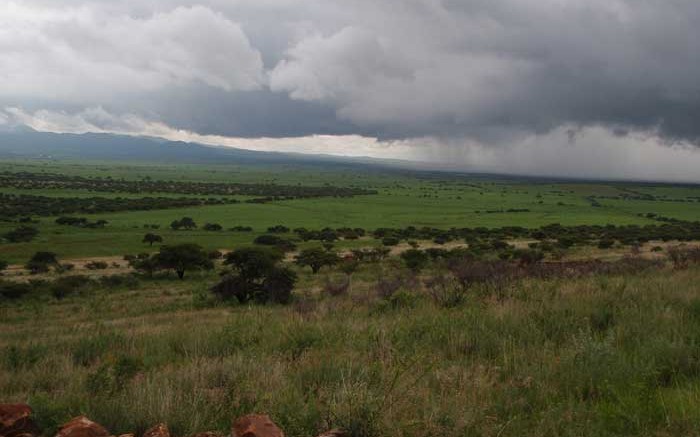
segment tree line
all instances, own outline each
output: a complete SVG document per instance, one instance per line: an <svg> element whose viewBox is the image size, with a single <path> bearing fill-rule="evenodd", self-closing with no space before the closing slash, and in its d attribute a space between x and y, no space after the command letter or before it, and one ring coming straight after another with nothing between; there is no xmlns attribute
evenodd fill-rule
<svg viewBox="0 0 700 437"><path fill-rule="evenodd" d="M330 185L314 186L272 184L268 183L246 183L200 182L144 179L138 180L115 179L110 177L102 178L97 177L93 178L48 173L10 172L0 172L0 187L23 189L75 189L115 193L119 192L137 194L146 192L200 195L206 196L215 195L228 195L260 196L248 201L258 203L273 200L325 197L351 197L357 195L366 195L377 194L377 190L371 190L355 187L339 187Z"/></svg>
<svg viewBox="0 0 700 437"><path fill-rule="evenodd" d="M12 194L0 193L0 217L10 218L35 215L45 216L83 213L87 214L123 211L131 211L181 208L206 205L217 205L233 203L239 203L234 199L212 198L202 199L181 197L181 198L168 197L118 198L94 197L85 198L79 197L55 197L21 194Z"/></svg>

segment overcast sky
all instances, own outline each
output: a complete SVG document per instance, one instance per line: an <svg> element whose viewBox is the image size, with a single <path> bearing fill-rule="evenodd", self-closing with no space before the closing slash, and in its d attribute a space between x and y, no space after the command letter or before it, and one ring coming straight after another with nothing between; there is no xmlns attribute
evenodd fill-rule
<svg viewBox="0 0 700 437"><path fill-rule="evenodd" d="M573 176L589 176L700 181L700 1L694 0L53 0L0 0L0 127L26 124L36 129L61 132L110 132L154 136L258 149L400 158L443 163L468 170Z"/></svg>

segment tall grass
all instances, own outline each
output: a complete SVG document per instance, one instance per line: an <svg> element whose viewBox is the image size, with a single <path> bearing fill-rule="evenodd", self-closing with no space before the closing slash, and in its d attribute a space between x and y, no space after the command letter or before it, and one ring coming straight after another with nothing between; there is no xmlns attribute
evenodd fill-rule
<svg viewBox="0 0 700 437"><path fill-rule="evenodd" d="M201 281L215 281L215 277L193 278L182 283L171 281L144 282L135 290L124 289L70 297L61 301L20 302L0 306L0 401L29 401L48 436L58 424L77 414L85 414L106 426L112 433L140 432L157 422L166 422L176 436L207 430L228 431L232 417L253 412L266 412L291 436L310 436L329 427L344 427L354 436L562 436L699 435L700 413L700 270L694 268L682 271L656 270L634 274L592 276L573 279L523 279L496 290L474 290L457 305L440 306L422 290L404 289L392 294L392 304L376 295L371 273L359 272L353 279L352 293L336 296L310 293L303 307L222 306L203 301ZM320 290L325 280L304 278L308 290Z"/></svg>

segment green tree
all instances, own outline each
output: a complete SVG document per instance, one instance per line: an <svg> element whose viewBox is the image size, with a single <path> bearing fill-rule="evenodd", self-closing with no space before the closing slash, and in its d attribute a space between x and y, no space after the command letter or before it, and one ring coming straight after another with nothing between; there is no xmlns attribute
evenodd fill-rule
<svg viewBox="0 0 700 437"><path fill-rule="evenodd" d="M197 226L195 222L192 218L188 217L184 217L179 220L175 220L171 223L170 227L174 230L178 230L182 228L189 230L197 228Z"/></svg>
<svg viewBox="0 0 700 437"><path fill-rule="evenodd" d="M159 235L152 233L147 233L143 238L142 242L145 243L149 243L150 247L151 246L155 243L161 243L163 242L163 238Z"/></svg>
<svg viewBox="0 0 700 437"><path fill-rule="evenodd" d="M183 279L184 275L187 270L209 270L213 268L213 262L209 259L208 255L199 245L191 243L182 244L167 246L162 246L159 253L154 255L154 259L157 266L162 269L171 269L175 271L180 279Z"/></svg>
<svg viewBox="0 0 700 437"><path fill-rule="evenodd" d="M230 266L232 271L228 274L217 284L212 288L212 292L224 299L236 298L241 303L253 300L262 303L268 302L287 303L291 300L291 293L296 282L297 278L296 274L288 268L278 265L284 255L277 251L261 248L241 248L227 254L224 264Z"/></svg>
<svg viewBox="0 0 700 437"><path fill-rule="evenodd" d="M0 261L0 275L2 275L2 271L6 270L8 268L9 264L7 261L1 260Z"/></svg>
<svg viewBox="0 0 700 437"><path fill-rule="evenodd" d="M302 267L307 266L311 267L313 274L316 274L322 267L335 265L341 260L336 253L327 251L321 248L311 248L302 250L296 257L295 262Z"/></svg>
<svg viewBox="0 0 700 437"><path fill-rule="evenodd" d="M51 266L58 266L58 262L56 254L52 252L44 251L39 251L34 254L30 259L25 266L29 271L33 274L48 272Z"/></svg>

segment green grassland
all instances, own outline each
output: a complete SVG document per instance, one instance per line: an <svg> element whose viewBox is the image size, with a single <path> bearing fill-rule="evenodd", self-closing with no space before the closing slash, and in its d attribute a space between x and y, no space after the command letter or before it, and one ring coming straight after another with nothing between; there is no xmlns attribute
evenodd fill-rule
<svg viewBox="0 0 700 437"><path fill-rule="evenodd" d="M0 296L0 402L29 402L46 437L73 416L84 413L116 435L141 432L156 423L165 422L177 437L208 430L228 432L232 418L253 412L267 413L292 437L308 437L332 427L343 427L351 437L402 437L451 436L517 437L700 436L700 270L697 260L686 265L668 260L677 241L650 241L642 245L616 244L610 249L591 244L561 249L561 257L527 265L491 259L497 271L463 258L474 279L461 289L449 259L431 258L421 271L409 271L397 253L356 264L357 271L325 266L318 274L287 261L283 263L299 277L289 305L243 304L218 298L211 291L226 269L218 259L214 271L188 271L182 281L170 272L135 273L123 264L95 272L78 265L72 273L6 274L2 282L32 290L19 297ZM660 223L658 217L695 221L700 219L700 186L586 181L562 181L421 172L353 166L216 166L95 163L20 160L0 162L0 172L56 173L88 177L242 183L351 187L377 190L377 194L342 198L324 197L166 209L68 215L110 222L98 229L57 225L54 216L34 217L40 233L31 243L0 243L0 259L19 265L37 251L54 251L62 261L157 251L141 241L146 231L159 233L166 244L197 243L207 249L233 249L250 244L270 226L318 228L361 227L369 231L382 227L537 227L554 223L565 225L643 225ZM0 193L72 198L137 198L162 194L106 192L64 188L18 189L0 187ZM172 231L168 224L185 216L192 217L200 227L190 231ZM337 240L336 249L379 245L378 239ZM0 234L19 226L17 218L0 217ZM210 232L201 229L205 223L219 223L226 230ZM233 226L252 226L253 232L230 232ZM60 279L78 280L58 290L54 288ZM507 277L508 272L528 270L528 275ZM165 197L203 197L170 192ZM300 244L300 248L321 245L318 240ZM606 270L618 264L628 270ZM399 284L387 293L387 282Z"/></svg>
<svg viewBox="0 0 700 437"><path fill-rule="evenodd" d="M638 215L649 213L691 221L700 219L700 187L620 183L553 181L439 173L427 173L380 169L371 167L333 168L298 166L257 167L176 165L125 165L101 163L90 164L63 162L11 161L0 163L0 171L48 172L91 177L109 177L136 180L148 177L152 179L229 182L351 186L378 190L379 194L342 198L319 198L276 201L264 204L237 204L145 211L128 211L95 215L75 214L96 220L105 219L110 223L105 229L91 230L54 226L54 217L40 217L40 236L33 242L0 246L0 257L18 263L39 249L51 249L63 257L120 255L141 251L145 248L141 243L145 224L158 224L166 242L195 241L209 249L229 248L248 243L268 227L280 224L293 228L360 227L370 230L380 227L426 226L439 228L464 227L540 226L555 223L566 225L599 224L648 224L654 221ZM198 224L219 223L226 229L238 225L254 227L254 233L187 231L174 232L167 229L170 222L184 216L193 217ZM0 193L29 194L64 197L139 197L139 194L115 193L60 189L23 190L0 188ZM672 199L687 199L688 202L609 199L629 191L652 193ZM197 197L177 194L142 193L143 196ZM0 233L11 229L17 224L0 221ZM589 196L606 196L597 200L601 207L592 207ZM527 209L527 212L506 212L510 209ZM241 201L245 196L234 196Z"/></svg>

